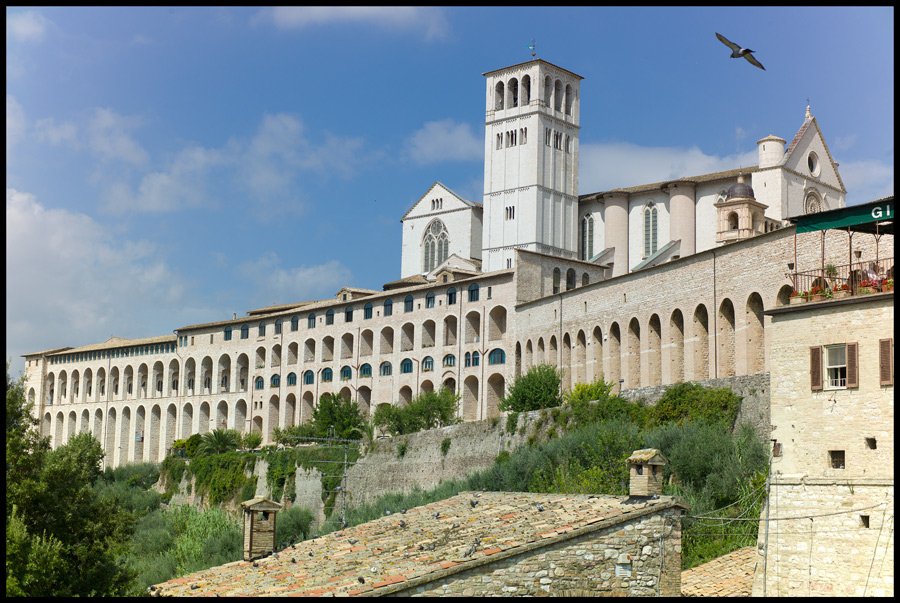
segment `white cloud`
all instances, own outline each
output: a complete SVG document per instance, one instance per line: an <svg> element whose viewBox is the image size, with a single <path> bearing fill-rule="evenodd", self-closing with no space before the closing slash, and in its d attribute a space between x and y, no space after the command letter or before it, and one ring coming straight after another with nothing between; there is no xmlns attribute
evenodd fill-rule
<svg viewBox="0 0 900 603"><path fill-rule="evenodd" d="M158 256L156 247L146 242L121 241L107 228L85 215L60 209L47 209L30 194L8 188L6 197L7 251L7 352L21 368L21 354L67 345L76 346L104 341L112 334L124 337L145 337L171 333L172 317L179 315L188 289L187 283Z"/></svg>
<svg viewBox="0 0 900 603"><path fill-rule="evenodd" d="M39 13L35 11L25 11L27 12L15 13L7 16L7 35L20 42L40 42L44 38L49 21Z"/></svg>
<svg viewBox="0 0 900 603"><path fill-rule="evenodd" d="M281 268L278 256L274 253L268 253L254 261L245 262L236 267L237 274L251 283L256 307L265 307L271 305L331 297L342 287L351 285L353 281L352 271L337 260L333 260L321 265L299 267L288 269Z"/></svg>
<svg viewBox="0 0 900 603"><path fill-rule="evenodd" d="M857 137L857 133L852 133L846 136L836 137L833 142L830 146L832 151L840 151L847 150L853 146L856 141Z"/></svg>
<svg viewBox="0 0 900 603"><path fill-rule="evenodd" d="M74 123L68 122L64 122L57 124L54 118L45 118L35 121L35 132L37 140L44 142L48 142L54 146L62 144L66 144L78 147L78 128Z"/></svg>
<svg viewBox="0 0 900 603"><path fill-rule="evenodd" d="M456 123L450 118L439 121L427 122L423 127L415 132L407 141L407 151L409 155L415 162L423 164L445 161L454 161L483 160L484 146L483 138L473 132L469 124L465 123Z"/></svg>
<svg viewBox="0 0 900 603"><path fill-rule="evenodd" d="M392 7L361 6L353 7L340 6L318 7L300 7L279 7L263 9L254 17L254 21L270 22L282 29L301 29L306 27L338 23L359 23L391 29L422 31L426 40L446 38L449 25L441 9L434 7L412 7L408 6Z"/></svg>
<svg viewBox="0 0 900 603"><path fill-rule="evenodd" d="M840 162L838 170L847 192L847 198L848 206L868 202L894 194L894 167L892 162L888 163L876 160L860 160L858 161Z"/></svg>
<svg viewBox="0 0 900 603"><path fill-rule="evenodd" d="M582 194L632 186L670 179L674 179L757 165L758 155L756 150L740 154L721 157L706 155L696 147L687 148L665 147L644 147L629 143L582 143L579 148L580 159L579 174L579 188Z"/></svg>
<svg viewBox="0 0 900 603"><path fill-rule="evenodd" d="M27 126L25 114L21 106L12 95L6 94L6 146L7 156L9 156L11 151L24 137Z"/></svg>
<svg viewBox="0 0 900 603"><path fill-rule="evenodd" d="M141 118L122 116L108 109L97 108L87 126L89 143L91 150L105 160L118 160L137 165L146 163L149 155L131 135L131 132L141 125Z"/></svg>

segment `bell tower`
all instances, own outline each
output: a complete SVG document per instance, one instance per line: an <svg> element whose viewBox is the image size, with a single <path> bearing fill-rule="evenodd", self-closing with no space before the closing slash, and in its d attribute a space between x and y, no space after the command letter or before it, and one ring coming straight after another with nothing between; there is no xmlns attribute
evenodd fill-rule
<svg viewBox="0 0 900 603"><path fill-rule="evenodd" d="M487 272L512 267L516 248L577 260L578 241L578 167L580 92L581 76L540 59L530 61L482 74L486 77L485 161L482 245L482 271Z"/></svg>

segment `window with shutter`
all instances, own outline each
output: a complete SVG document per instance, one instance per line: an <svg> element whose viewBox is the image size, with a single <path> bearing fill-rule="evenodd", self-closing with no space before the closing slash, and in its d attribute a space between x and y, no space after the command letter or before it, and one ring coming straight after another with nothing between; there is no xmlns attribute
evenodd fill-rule
<svg viewBox="0 0 900 603"><path fill-rule="evenodd" d="M822 354L820 346L810 347L810 367L811 389L813 391L819 391L823 389L822 368Z"/></svg>
<svg viewBox="0 0 900 603"><path fill-rule="evenodd" d="M892 355L893 347L892 338L879 340L879 363L880 385L893 385L893 360Z"/></svg>
<svg viewBox="0 0 900 603"><path fill-rule="evenodd" d="M859 387L858 372L858 343L847 343L847 388L854 388Z"/></svg>

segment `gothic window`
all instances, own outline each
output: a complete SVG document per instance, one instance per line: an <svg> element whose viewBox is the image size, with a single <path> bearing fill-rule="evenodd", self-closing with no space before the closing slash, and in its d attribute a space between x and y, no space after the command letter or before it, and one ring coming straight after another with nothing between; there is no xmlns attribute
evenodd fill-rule
<svg viewBox="0 0 900 603"><path fill-rule="evenodd" d="M563 93L562 84L560 80L556 80L554 84L553 97L554 95L554 108L557 112L562 110Z"/></svg>
<svg viewBox="0 0 900 603"><path fill-rule="evenodd" d="M511 107L519 107L519 99L518 95L519 93L518 80L515 78L511 78L508 83L509 105Z"/></svg>
<svg viewBox="0 0 900 603"><path fill-rule="evenodd" d="M582 232L582 252L581 259L588 262L593 256L593 232L594 224L593 217L589 214L584 216L581 226Z"/></svg>
<svg viewBox="0 0 900 603"><path fill-rule="evenodd" d="M567 270L566 283L566 289L567 291L575 288L576 284L576 274L574 269L571 268Z"/></svg>
<svg viewBox="0 0 900 603"><path fill-rule="evenodd" d="M572 115L572 108L574 100L574 92L572 86L569 84L567 84L565 90L565 115Z"/></svg>
<svg viewBox="0 0 900 603"><path fill-rule="evenodd" d="M446 260L449 254L449 235L445 226L440 220L436 220L428 226L423 242L423 272L430 272Z"/></svg>
<svg viewBox="0 0 900 603"><path fill-rule="evenodd" d="M658 238L657 237L657 208L651 200L644 209L644 258L647 258L657 251Z"/></svg>

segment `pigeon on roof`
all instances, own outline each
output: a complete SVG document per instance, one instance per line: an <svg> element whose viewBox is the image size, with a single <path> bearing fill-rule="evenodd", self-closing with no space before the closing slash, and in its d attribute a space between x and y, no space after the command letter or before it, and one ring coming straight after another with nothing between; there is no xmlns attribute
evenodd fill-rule
<svg viewBox="0 0 900 603"><path fill-rule="evenodd" d="M725 45L732 49L731 58L744 58L749 62L760 69L765 70L763 66L751 53L756 52L747 48L743 48L736 44L730 41L720 34L716 33L717 38Z"/></svg>

